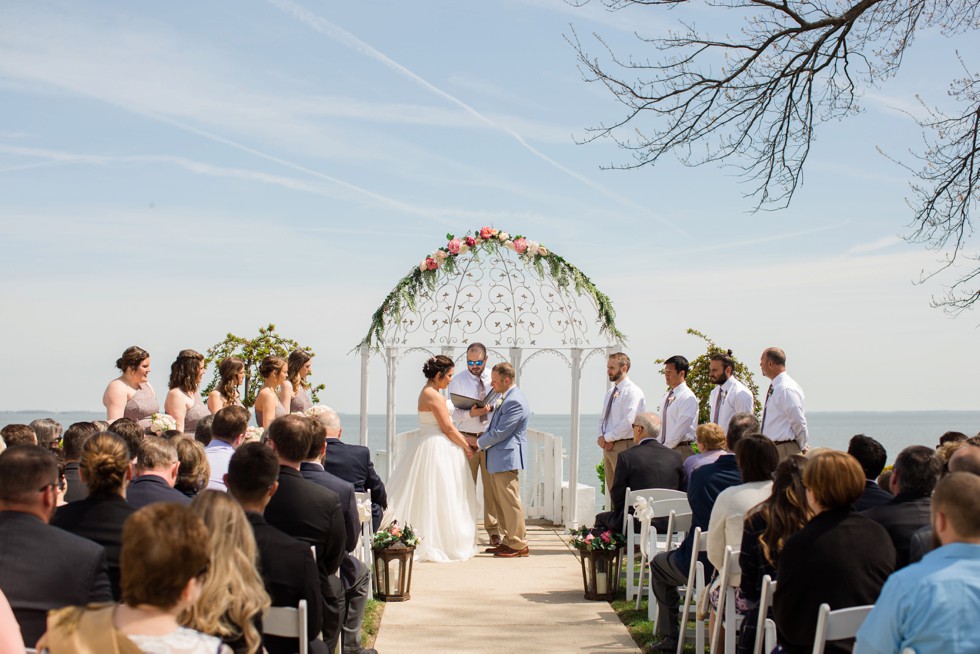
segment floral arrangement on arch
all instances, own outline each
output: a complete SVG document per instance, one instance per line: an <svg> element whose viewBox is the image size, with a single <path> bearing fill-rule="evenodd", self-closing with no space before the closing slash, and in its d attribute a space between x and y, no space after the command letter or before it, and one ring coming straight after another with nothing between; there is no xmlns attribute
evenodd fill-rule
<svg viewBox="0 0 980 654"><path fill-rule="evenodd" d="M626 543L626 538L622 533L609 530L604 530L597 528L582 527L577 530L570 530L571 537L570 542L572 546L579 550L593 551L597 550L616 551L623 548Z"/></svg>
<svg viewBox="0 0 980 654"><path fill-rule="evenodd" d="M486 249L502 246L530 259L547 256L550 252L542 245L521 235L512 236L508 233L491 227L486 226L481 228L472 236L468 234L461 238L457 238L452 234L446 234L447 245L436 249L419 264L420 272L434 271L454 258L471 250L482 246Z"/></svg>
<svg viewBox="0 0 980 654"><path fill-rule="evenodd" d="M422 539L415 532L411 525L407 524L402 527L399 526L397 521L393 521L390 525L382 528L374 534L372 545L373 549L404 548L416 547Z"/></svg>

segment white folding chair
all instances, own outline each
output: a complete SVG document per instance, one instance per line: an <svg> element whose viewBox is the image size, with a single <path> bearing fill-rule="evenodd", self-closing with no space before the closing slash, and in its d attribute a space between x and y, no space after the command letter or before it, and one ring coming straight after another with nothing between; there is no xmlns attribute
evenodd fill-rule
<svg viewBox="0 0 980 654"><path fill-rule="evenodd" d="M714 628L711 639L710 650L711 654L716 654L719 650L722 626L724 629L724 654L735 654L736 638L738 626L742 616L738 615L735 608L735 596L736 580L740 577L741 571L739 559L740 550L726 545L722 568L719 574L720 583L718 603L715 614Z"/></svg>
<svg viewBox="0 0 980 654"><path fill-rule="evenodd" d="M777 584L769 575L763 575L762 586L753 654L762 654L763 641L765 645L765 654L769 654L776 645L776 631L774 621L767 616Z"/></svg>
<svg viewBox="0 0 980 654"><path fill-rule="evenodd" d="M687 512L679 513L674 510L669 510L668 523L663 542L660 542L656 529L651 526L646 542L645 551L641 546L641 561L639 581L639 587L647 591L647 596L652 599L648 603L648 618L651 622L656 620L657 603L653 601L652 578L648 571L648 564L658 552L669 552L675 548L674 537L680 534L682 538L677 542L678 546L690 529L693 518L688 506ZM637 592L636 601L636 609L639 611L642 592ZM679 500L662 500L661 502L675 503ZM647 582L644 586L644 573L647 573Z"/></svg>
<svg viewBox="0 0 980 654"><path fill-rule="evenodd" d="M306 599L301 599L297 608L285 607L270 607L262 617L262 627L264 635L268 635L289 638L297 638L299 643L299 654L308 654L308 608Z"/></svg>
<svg viewBox="0 0 980 654"><path fill-rule="evenodd" d="M872 609L873 605L858 606L831 611L829 605L825 603L819 606L813 654L823 654L826 642L854 638L857 632Z"/></svg>
<svg viewBox="0 0 980 654"><path fill-rule="evenodd" d="M636 567L637 558L636 553L637 545L641 546L641 560L642 556L641 534L635 532L633 516L629 511L639 497L645 498L650 505L665 500L683 500L684 504L660 505L659 512L652 517L667 517L671 509L675 510L679 513L690 512L686 493L674 490L653 488L647 489L631 490L628 486L625 493L625 500L622 532L626 537L626 547L623 559L626 582L626 600L633 599L635 593L641 593L643 588L641 573L637 572Z"/></svg>
<svg viewBox="0 0 980 654"><path fill-rule="evenodd" d="M692 600L696 603L705 591L705 584L704 565L698 559L700 553L707 551L707 531L702 532L700 527L696 527L692 536L692 550L689 571L680 617L680 625L677 654L682 654L688 628L688 618ZM703 653L705 648L705 624L699 615L695 604L695 632L696 652ZM656 633L656 623L653 631Z"/></svg>
<svg viewBox="0 0 980 654"><path fill-rule="evenodd" d="M359 544L354 553L355 557L368 567L373 575L373 551L372 547L373 537L373 525L371 511L371 498L369 492L355 492L355 498L360 522L361 534ZM368 587L368 599L373 599L373 583Z"/></svg>

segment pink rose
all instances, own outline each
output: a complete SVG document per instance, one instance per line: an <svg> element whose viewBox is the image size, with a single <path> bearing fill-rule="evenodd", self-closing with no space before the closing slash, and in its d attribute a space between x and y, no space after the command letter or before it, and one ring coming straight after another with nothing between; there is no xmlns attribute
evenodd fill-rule
<svg viewBox="0 0 980 654"><path fill-rule="evenodd" d="M606 531L608 532L604 532L601 534L601 538L605 543L609 543L611 539L610 538L610 532Z"/></svg>
<svg viewBox="0 0 980 654"><path fill-rule="evenodd" d="M480 231L480 238L487 239L493 236L493 231L491 227L484 226Z"/></svg>
<svg viewBox="0 0 980 654"><path fill-rule="evenodd" d="M465 237L465 244L469 247L474 247L476 244L476 240L472 237L469 236Z"/></svg>
<svg viewBox="0 0 980 654"><path fill-rule="evenodd" d="M447 246L450 253L454 255L458 255L460 250L461 241L457 238L454 238L449 241Z"/></svg>
<svg viewBox="0 0 980 654"><path fill-rule="evenodd" d="M514 248L517 253L522 254L528 249L528 245L527 240L523 237L519 237L513 241Z"/></svg>
<svg viewBox="0 0 980 654"><path fill-rule="evenodd" d="M433 259L431 257L427 257L425 263L427 270L434 270L438 267L438 263Z"/></svg>
<svg viewBox="0 0 980 654"><path fill-rule="evenodd" d="M593 539L594 541L594 535L590 533L585 537L584 542L588 544L592 542Z"/></svg>

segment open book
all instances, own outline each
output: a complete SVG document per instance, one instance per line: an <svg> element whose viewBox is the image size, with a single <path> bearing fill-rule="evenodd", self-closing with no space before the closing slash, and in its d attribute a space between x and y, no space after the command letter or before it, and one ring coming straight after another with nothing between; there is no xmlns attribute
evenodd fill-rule
<svg viewBox="0 0 980 654"><path fill-rule="evenodd" d="M450 393L451 400L455 408L459 409L468 410L474 406L481 408L496 401L499 394L491 389L483 399L472 398L467 396L454 393Z"/></svg>

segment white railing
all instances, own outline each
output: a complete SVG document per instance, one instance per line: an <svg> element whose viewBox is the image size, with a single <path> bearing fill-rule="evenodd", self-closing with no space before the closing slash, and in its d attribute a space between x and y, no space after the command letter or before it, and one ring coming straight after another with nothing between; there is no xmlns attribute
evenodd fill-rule
<svg viewBox="0 0 980 654"><path fill-rule="evenodd" d="M527 455L526 468L520 476L522 501L527 518L548 520L556 524L562 524L563 445L560 436L534 429L527 429ZM394 441L394 452L393 467L397 464L400 453L399 447L405 438L419 433L417 429L396 434ZM375 452L375 467L382 468L387 454L384 450ZM482 496L478 496L478 502L481 506L480 514L482 515Z"/></svg>

